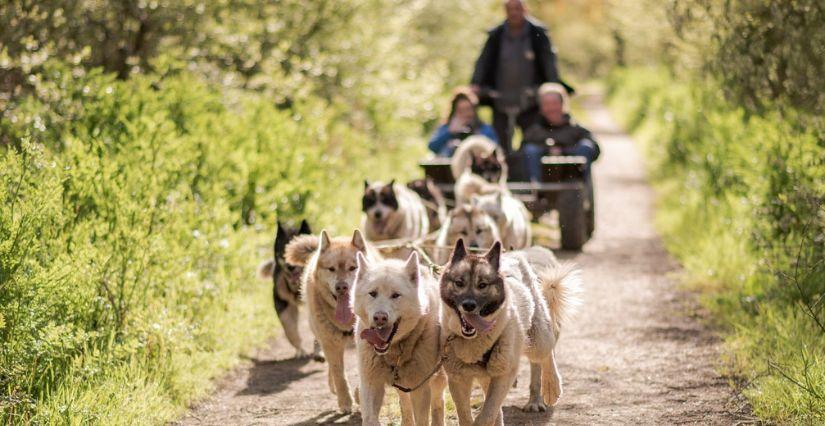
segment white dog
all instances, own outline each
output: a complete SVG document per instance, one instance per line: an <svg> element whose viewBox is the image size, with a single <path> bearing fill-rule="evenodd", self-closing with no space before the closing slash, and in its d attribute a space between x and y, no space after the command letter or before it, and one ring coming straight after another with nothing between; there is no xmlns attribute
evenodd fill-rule
<svg viewBox="0 0 825 426"><path fill-rule="evenodd" d="M441 425L444 421L444 406L443 391L446 386L446 377L440 365L440 308L438 284L428 270L419 266L417 253L413 252L406 262L400 260L368 261L363 255L357 254L358 269L354 291L353 310L357 317L355 330L360 339L356 340L359 364L362 419L364 425L377 425L386 385L397 387L401 399L403 424L430 425L430 416L434 425Z"/></svg>
<svg viewBox="0 0 825 426"><path fill-rule="evenodd" d="M484 211L495 221L499 229L502 243L505 249L510 250L524 249L532 245L532 236L530 222L530 214L523 202L508 193L498 192L493 194L476 196L472 197L472 204Z"/></svg>

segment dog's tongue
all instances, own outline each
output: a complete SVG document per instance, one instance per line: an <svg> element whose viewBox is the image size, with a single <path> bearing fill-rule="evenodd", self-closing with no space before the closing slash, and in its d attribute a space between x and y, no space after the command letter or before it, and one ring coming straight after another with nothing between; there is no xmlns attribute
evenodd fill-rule
<svg viewBox="0 0 825 426"><path fill-rule="evenodd" d="M370 328L362 330L360 337L370 343L371 345L376 346L384 345L385 344L391 330L388 326L383 329L378 329Z"/></svg>
<svg viewBox="0 0 825 426"><path fill-rule="evenodd" d="M490 330L494 325L494 321L487 321L481 316L477 314L464 314L463 316L465 320L477 330L481 332L486 332Z"/></svg>
<svg viewBox="0 0 825 426"><path fill-rule="evenodd" d="M348 325L352 322L353 314L350 308L349 303L349 293L342 295L338 295L334 316L336 320L342 325Z"/></svg>

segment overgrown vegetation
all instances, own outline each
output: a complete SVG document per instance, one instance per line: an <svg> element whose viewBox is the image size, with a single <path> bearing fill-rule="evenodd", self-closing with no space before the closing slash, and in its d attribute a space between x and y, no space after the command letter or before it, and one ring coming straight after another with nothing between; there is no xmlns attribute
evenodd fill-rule
<svg viewBox="0 0 825 426"><path fill-rule="evenodd" d="M159 424L174 418L189 402L210 390L210 380L235 363L239 355L267 339L276 329L268 285L254 280L254 268L269 253L274 221L307 217L314 227L348 233L357 222L359 185L362 178L408 178L417 174L414 161L423 153L422 126L438 117L443 93L468 76L477 47L465 48L462 34L474 35L491 21L476 2L394 1L271 2L233 0L222 2L137 2L101 1L5 2L0 5L0 315L0 423L71 424Z"/></svg>
<svg viewBox="0 0 825 426"><path fill-rule="evenodd" d="M702 294L702 299L726 334L728 365L733 375L745 379L741 385L757 416L780 423L820 423L825 421L825 211L825 57L822 53L825 4L814 0L797 0L788 2L699 0L673 2L580 0L570 2L552 1L534 2L534 7L550 23L565 66L582 77L606 75L612 109L646 146L652 178L659 192L658 226L670 251L684 264L684 281Z"/></svg>
<svg viewBox="0 0 825 426"><path fill-rule="evenodd" d="M714 312L716 322L726 331L727 365L732 375L744 378L743 390L758 417L782 423L818 423L825 420L825 244L825 150L823 129L801 125L807 120L801 113L777 112L754 115L730 104L712 81L677 82L666 70L634 68L614 72L609 80L612 108L645 145L652 174L659 196L657 223L667 246L684 267L684 283L702 293L702 301Z"/></svg>

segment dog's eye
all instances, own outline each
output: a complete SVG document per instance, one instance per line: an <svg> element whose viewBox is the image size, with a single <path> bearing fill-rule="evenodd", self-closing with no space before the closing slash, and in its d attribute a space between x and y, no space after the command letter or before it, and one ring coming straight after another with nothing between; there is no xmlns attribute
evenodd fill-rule
<svg viewBox="0 0 825 426"><path fill-rule="evenodd" d="M466 229L465 231L464 229L460 231L460 234L465 236L469 234L468 233Z"/></svg>
<svg viewBox="0 0 825 426"><path fill-rule="evenodd" d="M478 289L482 289L486 288L488 284L485 282L481 282L477 285Z"/></svg>
<svg viewBox="0 0 825 426"><path fill-rule="evenodd" d="M396 299L400 297L400 294L398 293L393 293L391 296L392 299Z"/></svg>
<svg viewBox="0 0 825 426"><path fill-rule="evenodd" d="M336 268L334 267L331 267L327 268L330 272L335 272Z"/></svg>
<svg viewBox="0 0 825 426"><path fill-rule="evenodd" d="M475 235L479 235L483 232L482 229L478 228L480 229L476 229L475 233L477 234Z"/></svg>
<svg viewBox="0 0 825 426"><path fill-rule="evenodd" d="M347 269L350 271L354 271L358 268L356 266L352 266Z"/></svg>
<svg viewBox="0 0 825 426"><path fill-rule="evenodd" d="M464 282L461 280L454 280L453 282L456 287L460 288L464 287Z"/></svg>
<svg viewBox="0 0 825 426"><path fill-rule="evenodd" d="M369 295L370 296L374 298L377 297L377 291L373 290L368 293Z"/></svg>

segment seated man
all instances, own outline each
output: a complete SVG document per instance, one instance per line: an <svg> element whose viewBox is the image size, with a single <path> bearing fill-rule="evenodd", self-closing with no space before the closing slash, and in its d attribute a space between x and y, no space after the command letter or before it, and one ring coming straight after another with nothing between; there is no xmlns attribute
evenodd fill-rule
<svg viewBox="0 0 825 426"><path fill-rule="evenodd" d="M478 99L472 91L465 89L458 89L452 99L449 115L443 124L435 131L428 144L429 149L438 156L451 157L460 143L470 135L479 134L484 136L497 143L497 136L492 127L484 123L478 118L477 111Z"/></svg>
<svg viewBox="0 0 825 426"><path fill-rule="evenodd" d="M525 131L523 144L521 148L525 161L525 169L530 180L534 182L541 182L541 157L547 155L578 155L586 158L585 178L589 183L590 177L590 164L597 159L600 153L599 147L590 131L576 123L569 115L569 99L566 91L562 85L555 83L545 83L538 90L538 100L541 116L537 122Z"/></svg>

